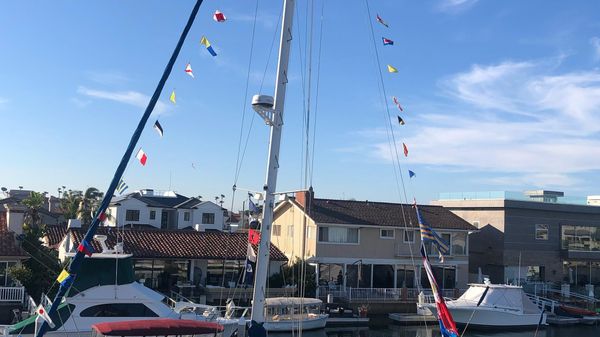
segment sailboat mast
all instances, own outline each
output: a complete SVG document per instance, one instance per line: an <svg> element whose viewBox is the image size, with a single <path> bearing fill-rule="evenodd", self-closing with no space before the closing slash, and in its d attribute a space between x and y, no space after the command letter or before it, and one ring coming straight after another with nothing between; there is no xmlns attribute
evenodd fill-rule
<svg viewBox="0 0 600 337"><path fill-rule="evenodd" d="M295 4L295 0L284 0L284 6L278 63L278 67L273 105L272 123L270 123L270 137L266 179L264 187L265 194L264 199L263 217L261 227L261 238L258 250L255 274L256 275L254 288L251 320L260 324L265 322L264 309L270 251L271 233L277 177L279 165L279 157L285 97L288 80L288 67L292 36L292 26Z"/></svg>

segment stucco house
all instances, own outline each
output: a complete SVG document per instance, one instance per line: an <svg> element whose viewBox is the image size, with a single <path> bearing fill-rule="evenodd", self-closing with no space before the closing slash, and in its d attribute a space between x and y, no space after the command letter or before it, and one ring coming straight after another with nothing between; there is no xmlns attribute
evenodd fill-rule
<svg viewBox="0 0 600 337"><path fill-rule="evenodd" d="M145 189L112 199L108 209L108 225L119 227L151 227L161 229L179 229L192 228L198 230L223 230L225 224L224 209L210 201L203 201L195 197L187 197L171 191L160 192L149 189Z"/></svg>
<svg viewBox="0 0 600 337"><path fill-rule="evenodd" d="M296 193L295 197L288 197L275 208L274 223L272 229L272 242L284 252L289 259L303 258L315 267L321 292L333 289L390 289L405 288L420 289L429 287L420 257L420 235L413 205L381 202L326 199L315 198L312 191ZM441 206L418 205L423 217L450 245L450 253L443 264L438 261L435 248L429 247L434 272L443 289L463 289L467 287L468 271L468 233L477 228Z"/></svg>

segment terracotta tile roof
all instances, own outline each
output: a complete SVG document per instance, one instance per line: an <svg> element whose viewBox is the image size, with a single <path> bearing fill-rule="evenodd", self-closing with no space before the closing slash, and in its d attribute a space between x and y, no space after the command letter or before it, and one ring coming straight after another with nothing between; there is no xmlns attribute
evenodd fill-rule
<svg viewBox="0 0 600 337"><path fill-rule="evenodd" d="M16 241L14 233L6 231L7 232L0 232L0 257L27 257L27 254L24 252Z"/></svg>
<svg viewBox="0 0 600 337"><path fill-rule="evenodd" d="M332 199L313 199L312 208L310 211L310 215L313 220L318 223L347 224L401 227L405 227L404 218L406 218L407 226L412 227L418 227L418 223L416 219L416 212L412 206L407 204L364 201L336 200ZM458 216L441 206L419 205L419 209L424 218L433 228L448 229L477 230L477 228ZM403 210L406 217L403 217Z"/></svg>
<svg viewBox="0 0 600 337"><path fill-rule="evenodd" d="M117 235L124 240L124 249L126 253L130 253L137 258L171 258L194 259L217 259L246 260L248 233L231 233L215 231L200 232L192 230L169 230L147 229L120 229L100 227L96 234L108 235L107 245L112 248L116 243ZM286 257L275 245L271 245L271 259L275 261L287 261ZM78 228L69 230L76 247L87 230ZM51 242L56 242L56 237L59 233L59 229L53 229L56 233L48 236L52 236ZM93 244L95 251L101 251L100 245L94 240Z"/></svg>
<svg viewBox="0 0 600 337"><path fill-rule="evenodd" d="M54 248L61 242L67 233L67 227L64 225L47 225L45 229L45 233L46 243L49 247Z"/></svg>

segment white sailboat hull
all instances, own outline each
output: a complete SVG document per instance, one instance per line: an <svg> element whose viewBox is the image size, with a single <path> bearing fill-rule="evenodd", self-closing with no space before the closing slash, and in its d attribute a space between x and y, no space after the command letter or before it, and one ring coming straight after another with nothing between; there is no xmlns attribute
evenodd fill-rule
<svg viewBox="0 0 600 337"><path fill-rule="evenodd" d="M315 317L305 317L301 320L295 319L290 318L289 320L276 320L278 321L270 320L266 321L264 324L265 329L269 332L287 332L298 331L302 328L302 331L309 330L324 329L327 321L328 315L324 314L320 315L316 315Z"/></svg>
<svg viewBox="0 0 600 337"><path fill-rule="evenodd" d="M447 302L448 309L453 317L455 322L460 325L467 325L474 327L491 328L495 328L499 327L506 328L533 327L537 326L540 320L540 314L536 313L528 314L505 310L472 306L454 306ZM437 310L435 304L425 304L424 306L431 310L437 316ZM543 313L542 325L545 325L546 315Z"/></svg>

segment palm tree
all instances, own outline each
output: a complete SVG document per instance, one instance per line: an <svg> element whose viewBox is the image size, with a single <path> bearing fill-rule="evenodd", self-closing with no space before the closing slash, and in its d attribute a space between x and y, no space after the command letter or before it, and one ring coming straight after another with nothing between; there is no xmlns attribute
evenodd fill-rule
<svg viewBox="0 0 600 337"><path fill-rule="evenodd" d="M22 201L23 204L27 209L25 213L24 226L28 226L29 228L36 229L40 228L40 223L41 219L39 213L39 209L42 208L45 202L45 196L41 193L35 192L31 192L30 196Z"/></svg>
<svg viewBox="0 0 600 337"><path fill-rule="evenodd" d="M79 208L81 200L83 196L81 191L63 190L61 201L61 210L66 220L67 219L75 219L77 216L77 212Z"/></svg>
<svg viewBox="0 0 600 337"><path fill-rule="evenodd" d="M79 205L77 212L78 218L82 220L82 224L88 225L91 224L93 213L97 210L102 199L104 194L94 187L91 187L86 190L81 199Z"/></svg>

